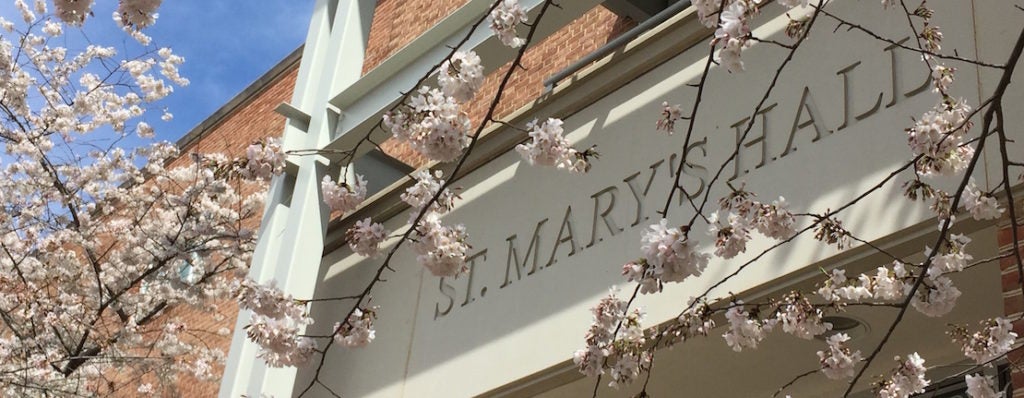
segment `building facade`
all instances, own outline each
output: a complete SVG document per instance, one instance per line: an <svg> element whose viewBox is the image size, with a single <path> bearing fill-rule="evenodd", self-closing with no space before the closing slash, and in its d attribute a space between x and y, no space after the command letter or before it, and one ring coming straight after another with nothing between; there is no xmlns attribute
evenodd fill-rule
<svg viewBox="0 0 1024 398"><path fill-rule="evenodd" d="M822 17L790 60L785 32L799 16L777 4L765 5L752 32L763 41L744 51L745 73L711 69L692 140L655 130L664 101L692 106L707 57L710 34L688 2L563 0L538 22L535 42L497 110L499 122L487 127L456 177L460 200L444 220L466 224L472 246L465 276L439 279L418 266L410 249L396 251L392 270L378 275L383 259L355 256L345 243L345 231L356 221L370 216L395 232L407 230L410 210L400 199L413 168L433 168L450 174L455 164L436 164L415 156L376 126L385 112L459 42L481 55L490 77L466 110L478 124L514 54L484 29L468 33L491 6L491 1L318 0L290 101L277 109L288 118L283 133L286 150L318 149L322 156L291 156L288 173L273 182L250 277L259 281L274 279L295 298L329 299L358 293L381 274L369 304L379 307L375 342L362 349L332 348L306 368L269 368L257 358L258 348L245 338L246 313L239 316L220 393L221 397L290 396L591 396L596 379L581 376L572 360L591 321L590 310L614 285L632 291L621 275L622 264L639 257L642 232L657 220L679 170L683 193L668 202L670 223L685 223L706 196L714 203L729 192L724 180L769 200L784 194L794 212L819 214L855 201L839 218L862 241L842 250L803 235L776 250L770 240L754 240L736 259L713 258L702 276L667 286L662 294L639 296L635 303L646 311L645 327L671 324L691 298L709 290L709 299L755 302L793 290L811 291L826 278L821 271L844 267L851 276L892 262L891 256L920 262L923 248L935 243L936 217L927 207L904 198L902 185L914 172L893 172L912 157L903 130L935 103L928 71L909 47L914 40L903 13L873 2L833 1L828 12L861 22L859 30ZM963 370L968 362L946 333L950 323L974 326L979 319L1000 316L1018 319L1024 309L1016 266L1010 222L1005 216L999 221L976 221L961 215L952 229L973 239L969 250L975 259L997 258L952 276L962 295L952 313L933 319L910 310L865 375L889 373L895 356L918 352L933 367L927 377L940 381ZM654 396L768 396L797 375L821 367L815 352L826 347L824 341L798 339L777 331L756 350L733 351L719 338L728 323L720 318L709 336L658 351L647 391ZM998 63L1010 57L1020 25L1020 12L1001 2L965 1L937 4L934 22L944 33L943 52ZM528 165L513 149L529 137L514 127L550 117L563 118L566 136L577 148L597 147L601 154L589 173L578 175ZM348 170L368 177L372 195L353 214L332 217L321 199L320 178L339 175L349 149L356 159ZM851 307L833 319L852 337L851 346L868 352L884 338L897 310L889 307ZM1000 70L951 59L958 75L953 92L977 107L1000 85ZM328 335L352 307L343 299L313 303L310 335ZM801 379L784 392L796 397L841 396L848 385L818 375ZM1003 177L998 147L988 146L972 176L985 189L997 187ZM1012 354L1006 371L989 370L1003 385L1024 386ZM1021 108L1024 87L1010 85L1002 102L1007 110ZM634 396L642 383L612 389L600 384L599 396ZM933 396L956 396L962 388L954 382L936 385ZM853 386L853 396L871 396L871 376ZM545 1L521 0L534 22ZM714 251L701 226L691 233L705 251ZM1010 111L1006 125L1019 125L1020 112ZM1023 140L1018 139L1007 150L1019 156ZM358 145L369 132L376 145ZM875 39L865 32L877 32L890 41ZM786 62L774 85L773 73ZM757 107L769 86L773 92Z"/></svg>

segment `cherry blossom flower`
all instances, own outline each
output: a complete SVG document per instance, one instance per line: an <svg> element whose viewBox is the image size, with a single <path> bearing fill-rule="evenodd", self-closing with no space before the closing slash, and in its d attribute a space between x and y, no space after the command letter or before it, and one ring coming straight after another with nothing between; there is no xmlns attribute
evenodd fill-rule
<svg viewBox="0 0 1024 398"><path fill-rule="evenodd" d="M550 118L543 123L539 123L535 120L528 124L531 141L517 146L516 151L532 165L551 166L576 172L584 172L589 170L589 158L597 155L591 150L580 152L571 147L570 143L563 137L562 120Z"/></svg>
<svg viewBox="0 0 1024 398"><path fill-rule="evenodd" d="M355 223L355 225L346 232L346 238L350 247L354 253L368 257L376 256L379 252L379 246L387 237L389 233L381 223L373 223L369 217Z"/></svg>
<svg viewBox="0 0 1024 398"><path fill-rule="evenodd" d="M662 288L660 281L655 277L652 274L649 270L645 259L640 259L637 261L627 263L623 266L622 273L628 281L639 283L641 294L648 294L660 292Z"/></svg>
<svg viewBox="0 0 1024 398"><path fill-rule="evenodd" d="M980 374L974 375L965 375L965 382L967 386L966 392L970 398L998 398L1003 395L999 393L993 388L994 382L992 376L984 376Z"/></svg>
<svg viewBox="0 0 1024 398"><path fill-rule="evenodd" d="M91 15L91 10L94 0L54 0L54 4L56 11L56 15L64 22L71 25L80 26L85 20L87 16Z"/></svg>
<svg viewBox="0 0 1024 398"><path fill-rule="evenodd" d="M412 175L418 182L410 187L401 195L401 199L414 208L421 209L428 204L441 188L445 182L442 171L436 170L433 174L428 170L421 170ZM430 211L443 214L454 208L454 201L456 197L450 190L446 189L437 197L437 199L432 205Z"/></svg>
<svg viewBox="0 0 1024 398"><path fill-rule="evenodd" d="M925 373L924 360L916 352L907 356L906 360L902 360L898 357L895 359L901 363L891 374L889 378L881 382L878 386L878 396L881 398L906 398L912 395L924 392L924 388L928 386L930 381L925 378Z"/></svg>
<svg viewBox="0 0 1024 398"><path fill-rule="evenodd" d="M525 23L529 20L526 13L517 0L499 0L500 2L490 14L490 28L504 45L514 48L518 48L525 44L525 40L517 36L516 28L518 24Z"/></svg>
<svg viewBox="0 0 1024 398"><path fill-rule="evenodd" d="M963 144L970 125L966 118L971 109L964 100L955 101L950 99L922 115L911 128L907 128L908 142L914 155L920 155L921 159L915 164L916 169L923 175L937 174L942 175L952 175L961 171L966 167L968 162L974 155L974 150L972 146Z"/></svg>
<svg viewBox="0 0 1024 398"><path fill-rule="evenodd" d="M154 23L157 17L157 10L162 2L162 0L119 0L119 4L117 12L120 16L125 26L140 29L146 28Z"/></svg>
<svg viewBox="0 0 1024 398"><path fill-rule="evenodd" d="M300 365L308 361L317 346L313 340L299 335L306 326L314 322L306 313L304 306L290 296L277 289L274 280L262 285L247 279L240 284L238 300L240 309L252 311L253 315L246 329L247 337L262 348L257 357L263 358L270 366L279 367Z"/></svg>
<svg viewBox="0 0 1024 398"><path fill-rule="evenodd" d="M641 249L648 264L653 265L653 275L663 282L681 282L691 276L699 276L707 265L709 260L709 256L696 251L695 247L680 228L669 228L667 219L661 219L659 223L650 226L643 236Z"/></svg>
<svg viewBox="0 0 1024 398"><path fill-rule="evenodd" d="M854 377L856 365L863 360L863 356L859 350L854 351L847 347L846 342L851 339L846 333L837 333L827 337L828 350L816 352L822 367L822 371L829 379L838 380Z"/></svg>
<svg viewBox="0 0 1024 398"><path fill-rule="evenodd" d="M966 245L972 242L970 238L961 234L952 234L943 245L943 249L933 257L931 266L928 270L929 275L935 277L946 273L962 271L969 261L974 257L965 252ZM924 255L928 255L933 251L926 246Z"/></svg>
<svg viewBox="0 0 1024 398"><path fill-rule="evenodd" d="M743 50L749 47L749 41L732 38L725 40L725 44L718 53L717 61L726 68L729 72L736 73L744 71L745 67L741 57Z"/></svg>
<svg viewBox="0 0 1024 398"><path fill-rule="evenodd" d="M762 234L771 238L780 240L789 238L795 234L795 217L788 209L788 204L785 198L780 196L778 200L774 201L769 205L761 204L757 210L754 223L754 227Z"/></svg>
<svg viewBox="0 0 1024 398"><path fill-rule="evenodd" d="M715 255L727 259L732 258L746 250L746 244L750 239L750 235L749 231L750 227L746 218L734 213L730 213L727 218L727 224L723 225L719 219L718 212L712 213L709 219L709 233L716 238L715 245L716 248Z"/></svg>
<svg viewBox="0 0 1024 398"><path fill-rule="evenodd" d="M975 220L992 220L1000 218L1004 211L1000 206L996 198L989 194L981 191L976 186L973 178L971 178L964 190L961 199L966 209Z"/></svg>
<svg viewBox="0 0 1024 398"><path fill-rule="evenodd" d="M903 264L899 262L894 262L892 271L885 267L878 267L873 282L873 295L876 300L899 300L904 298L906 289L903 279L908 276Z"/></svg>
<svg viewBox="0 0 1024 398"><path fill-rule="evenodd" d="M699 21L708 28L716 27L718 24L717 18L718 12L722 4L722 0L695 0L691 2L692 6L696 8Z"/></svg>
<svg viewBox="0 0 1024 398"><path fill-rule="evenodd" d="M618 298L614 290L592 309L593 321L586 335L586 347L573 353L573 360L581 373L592 377L608 373L610 378L609 386L614 387L631 383L644 370L650 368L651 354L643 347L647 340L641 323L645 314L638 309L627 310L626 302Z"/></svg>
<svg viewBox="0 0 1024 398"><path fill-rule="evenodd" d="M804 339L811 339L832 329L832 324L827 322L822 321L823 314L821 310L812 305L808 299L804 297L798 292L791 292L785 296L783 303L778 311L776 316L782 325L783 331Z"/></svg>
<svg viewBox="0 0 1024 398"><path fill-rule="evenodd" d="M695 302L692 298L688 303L688 307L677 319L679 328L676 333L678 337L684 340L696 336L707 336L715 326L715 323L711 317L713 312L706 301Z"/></svg>
<svg viewBox="0 0 1024 398"><path fill-rule="evenodd" d="M468 236L463 225L448 226L441 223L440 215L434 212L428 212L421 220L417 228L417 239L411 246L417 255L417 262L429 270L433 275L441 277L455 277L467 271L466 258L470 247L467 242Z"/></svg>
<svg viewBox="0 0 1024 398"><path fill-rule="evenodd" d="M363 201L367 192L366 182L362 175L355 175L352 180L351 184L345 181L334 182L330 175L325 175L321 182L321 189L324 201L328 206L332 212L337 212L348 213L356 209Z"/></svg>
<svg viewBox="0 0 1024 398"><path fill-rule="evenodd" d="M255 179L264 180L268 180L275 175L283 174L285 163L285 159L283 151L277 138L268 138L250 144L246 151L247 162L241 172L245 177Z"/></svg>
<svg viewBox="0 0 1024 398"><path fill-rule="evenodd" d="M964 327L956 327L950 332L954 341L961 344L964 354L979 364L983 364L998 358L1011 350L1015 342L1017 335L1013 330L1013 324L1007 319L1000 317L981 321L982 329L971 334Z"/></svg>
<svg viewBox="0 0 1024 398"><path fill-rule="evenodd" d="M449 162L458 158L470 142L468 131L471 126L469 118L460 108L455 99L446 95L442 91L424 86L407 103L384 115L383 124L397 139L409 143L412 148L428 158L442 162Z"/></svg>
<svg viewBox="0 0 1024 398"><path fill-rule="evenodd" d="M456 51L450 60L446 60L441 66L438 72L438 82L444 94L454 99L461 104L471 100L484 81L484 70L479 56L473 51Z"/></svg>
<svg viewBox="0 0 1024 398"><path fill-rule="evenodd" d="M736 301L731 304L731 308L726 312L725 316L729 323L729 330L723 336L727 343L734 351L739 352L746 348L752 348L756 349L759 342L763 340L776 324L777 320L773 319L759 320L743 309L742 301Z"/></svg>
<svg viewBox="0 0 1024 398"><path fill-rule="evenodd" d="M375 336L375 331L373 327L373 323L376 318L378 307L372 307L363 309L357 308L353 310L352 314L348 317L348 321L343 324L339 322L334 326L335 330L334 337L335 342L344 347L349 348L359 348L364 347L374 340Z"/></svg>
<svg viewBox="0 0 1024 398"><path fill-rule="evenodd" d="M911 301L911 305L917 310L923 314L930 317L940 317L950 312L955 305L957 300L961 294L960 290L956 288L948 277L942 276L936 277L927 277Z"/></svg>
<svg viewBox="0 0 1024 398"><path fill-rule="evenodd" d="M728 38L738 39L747 35L750 31L746 21L747 7L745 1L734 1L730 4L721 12L719 28L715 32L716 39L730 39Z"/></svg>

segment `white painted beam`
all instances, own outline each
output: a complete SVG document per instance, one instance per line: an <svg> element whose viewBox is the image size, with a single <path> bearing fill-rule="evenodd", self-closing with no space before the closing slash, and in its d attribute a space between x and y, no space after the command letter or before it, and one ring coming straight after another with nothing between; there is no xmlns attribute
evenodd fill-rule
<svg viewBox="0 0 1024 398"><path fill-rule="evenodd" d="M311 156L291 156L289 160L291 172L274 178L249 276L259 282L275 279L282 290L296 297L312 297L316 286L329 212L322 200L319 183L327 169L324 158ZM359 79L375 3L361 0L317 0L313 14L291 106L296 115L309 115L290 122L285 126L282 146L286 149L319 148L329 141L332 124L327 111L329 93L348 86ZM269 368L256 356L260 348L248 340L244 328L250 317L249 312L241 312L237 322L219 396L223 398L235 398L242 396L258 397L264 394L281 397L292 396L295 385L296 368ZM343 59L350 64L335 65Z"/></svg>

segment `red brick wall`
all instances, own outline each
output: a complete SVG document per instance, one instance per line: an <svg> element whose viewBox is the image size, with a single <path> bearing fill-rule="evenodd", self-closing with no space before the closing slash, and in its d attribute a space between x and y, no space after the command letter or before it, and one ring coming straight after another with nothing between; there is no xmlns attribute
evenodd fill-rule
<svg viewBox="0 0 1024 398"><path fill-rule="evenodd" d="M1013 256L1000 259L1000 267L1002 271L1002 288L1004 300L1004 315L1010 319L1018 319L1014 324L1014 331L1020 336L1024 336L1024 320L1019 319L1024 311L1024 297L1019 279L1017 259ZM1024 369L1020 365L1024 359L1024 352L1018 351L1012 351L1008 356L1011 368L1011 379L1013 387L1011 397L1024 397ZM1000 255L1013 254L1014 246L1012 227L1008 215L1005 215L999 224L997 235L997 240ZM1019 246L1024 247L1024 227L1018 227ZM1024 207L1017 203L1017 214L1021 216ZM1024 218L1017 223L1024 223ZM1023 249L1020 254L1024 255Z"/></svg>
<svg viewBox="0 0 1024 398"><path fill-rule="evenodd" d="M615 37L637 24L633 20L616 15L602 6L591 10L540 43L534 43L524 57L524 70L517 71L507 87L495 115L500 118L529 103L543 92L543 80L566 67L587 54L599 48ZM460 0L379 0L373 19L363 69L364 75L467 1ZM508 64L489 75L477 97L466 107L476 127L479 123L487 109L503 76L507 71ZM385 152L416 167L426 164L427 160L403 144L390 139L381 145Z"/></svg>
<svg viewBox="0 0 1024 398"><path fill-rule="evenodd" d="M468 0L378 0L373 19L364 62L363 73L367 73L421 34L460 7L468 2Z"/></svg>

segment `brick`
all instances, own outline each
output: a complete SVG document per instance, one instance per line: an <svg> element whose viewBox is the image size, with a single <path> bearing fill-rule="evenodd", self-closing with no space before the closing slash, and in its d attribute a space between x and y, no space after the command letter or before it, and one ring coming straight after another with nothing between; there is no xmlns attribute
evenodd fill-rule
<svg viewBox="0 0 1024 398"><path fill-rule="evenodd" d="M1014 295L1016 296L1004 297L1004 314L1014 314L1024 312L1024 298L1020 295Z"/></svg>

